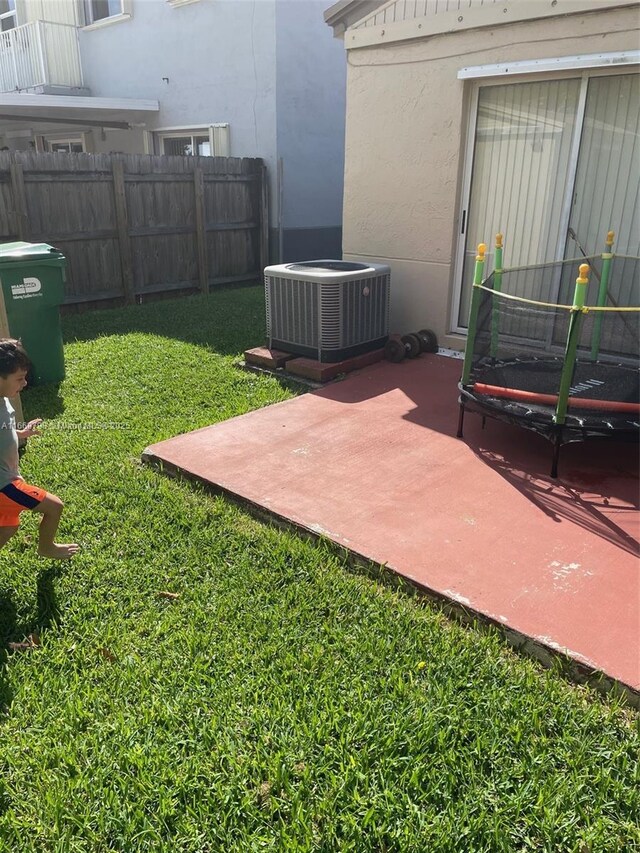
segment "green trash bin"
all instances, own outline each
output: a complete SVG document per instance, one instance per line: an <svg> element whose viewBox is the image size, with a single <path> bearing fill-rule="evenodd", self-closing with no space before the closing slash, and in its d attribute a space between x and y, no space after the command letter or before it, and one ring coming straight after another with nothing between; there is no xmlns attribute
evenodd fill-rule
<svg viewBox="0 0 640 853"><path fill-rule="evenodd" d="M62 253L47 244L34 244L23 242L0 244L0 283L5 304L10 336L21 340L33 364L33 371L30 380L32 384L58 383L65 378L64 357L59 307L63 300L64 292L66 259Z"/></svg>

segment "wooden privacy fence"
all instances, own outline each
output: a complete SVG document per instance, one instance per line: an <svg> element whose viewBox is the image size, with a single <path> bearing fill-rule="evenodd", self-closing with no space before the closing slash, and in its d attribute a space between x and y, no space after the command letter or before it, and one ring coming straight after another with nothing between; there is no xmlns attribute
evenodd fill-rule
<svg viewBox="0 0 640 853"><path fill-rule="evenodd" d="M40 153L30 152L0 152L0 242L22 241L49 243L65 254L68 263L65 305L79 305L117 299L130 304L146 294L198 289L206 293L210 286L261 277L268 255L268 211L266 169L262 159L208 157Z"/></svg>

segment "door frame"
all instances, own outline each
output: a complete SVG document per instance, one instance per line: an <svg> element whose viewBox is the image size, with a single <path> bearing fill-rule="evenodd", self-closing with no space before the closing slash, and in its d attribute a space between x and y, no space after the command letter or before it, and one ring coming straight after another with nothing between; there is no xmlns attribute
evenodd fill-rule
<svg viewBox="0 0 640 853"><path fill-rule="evenodd" d="M453 261L451 311L449 324L452 333L467 335L467 327L459 324L459 315L462 296L462 278L464 263L475 150L479 95L482 88L494 86L515 85L537 81L544 82L565 79L579 79L581 83L576 108L575 121L568 167L567 185L563 199L560 218L560 227L554 255L550 262L564 260L568 229L571 215L583 129L589 80L596 77L615 76L638 72L638 66L618 65L606 68L569 71L553 74L528 74L520 76L491 76L474 80L468 104L465 142L463 154L464 162L458 204L458 230ZM493 240L496 235L487 235L488 240L486 258L493 257ZM560 283L558 279L555 298L559 296Z"/></svg>

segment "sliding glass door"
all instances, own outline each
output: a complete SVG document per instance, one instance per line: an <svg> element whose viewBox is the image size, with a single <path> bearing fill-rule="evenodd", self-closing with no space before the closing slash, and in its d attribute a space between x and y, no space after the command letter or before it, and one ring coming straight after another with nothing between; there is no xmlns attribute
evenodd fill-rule
<svg viewBox="0 0 640 853"><path fill-rule="evenodd" d="M610 229L615 231L614 251L621 255L640 255L640 74L590 78L588 86L579 156L572 200L565 257L578 257L581 253L592 254L605 250L604 239ZM621 261L617 261L610 288L612 298L621 305L638 305L638 264ZM590 297L597 286L596 276L592 276Z"/></svg>
<svg viewBox="0 0 640 853"><path fill-rule="evenodd" d="M463 215L457 262L459 297L454 325L463 329L467 324L475 252L478 242L488 243L488 269L492 269L494 236L500 231L505 235L505 266L532 265L604 251L604 236L610 228L616 232L616 252L636 255L640 249L640 155L639 132L640 108L639 76L634 74L592 77L585 75L575 78L479 87L475 109L470 174ZM544 292L531 292L525 275L519 278L520 295L545 301L558 300L561 283L549 280ZM630 304L638 298L632 275L618 286L620 304Z"/></svg>

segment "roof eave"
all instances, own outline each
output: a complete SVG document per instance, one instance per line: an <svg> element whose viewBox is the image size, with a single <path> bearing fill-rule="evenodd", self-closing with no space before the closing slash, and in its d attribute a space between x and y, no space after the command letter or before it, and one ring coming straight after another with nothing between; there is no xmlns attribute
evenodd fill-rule
<svg viewBox="0 0 640 853"><path fill-rule="evenodd" d="M324 12L324 19L326 24L332 28L335 37L340 37L345 33L346 29L379 7L383 5L384 0L339 0Z"/></svg>

